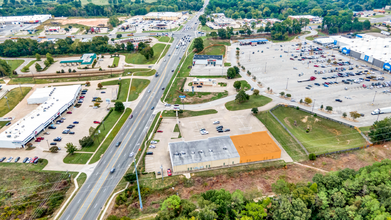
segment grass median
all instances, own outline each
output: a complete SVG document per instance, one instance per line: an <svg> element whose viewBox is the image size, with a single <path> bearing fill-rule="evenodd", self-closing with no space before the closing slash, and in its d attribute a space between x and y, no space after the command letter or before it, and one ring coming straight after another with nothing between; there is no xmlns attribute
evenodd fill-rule
<svg viewBox="0 0 391 220"><path fill-rule="evenodd" d="M29 68L37 61L35 60L31 60L33 61L30 61L27 65L23 67L21 71L24 72L29 72Z"/></svg>
<svg viewBox="0 0 391 220"><path fill-rule="evenodd" d="M152 69L147 69L143 68L139 69L135 68L137 69L126 69L123 75L124 76L128 76L132 74L134 75L132 76L151 76L155 74L156 72L156 70Z"/></svg>
<svg viewBox="0 0 391 220"><path fill-rule="evenodd" d="M125 61L126 63L137 64L154 64L160 56L160 55L163 51L166 45L166 44L157 43L152 47L154 52L154 54L152 58L147 60L141 53L136 52L127 54L126 57ZM167 47L169 47L168 45Z"/></svg>
<svg viewBox="0 0 391 220"><path fill-rule="evenodd" d="M17 69L20 65L24 63L24 60L6 60L6 61L11 68L11 72Z"/></svg>
<svg viewBox="0 0 391 220"><path fill-rule="evenodd" d="M249 100L245 102L241 103L240 103L235 100L225 103L225 106L228 110L233 111L248 109L250 109L263 106L267 104L273 100L265 96L259 95L257 96L251 95Z"/></svg>
<svg viewBox="0 0 391 220"><path fill-rule="evenodd" d="M192 117L205 115L212 114L216 114L217 112L217 110L213 109L207 109L209 110L193 111L187 110L183 110L183 113L178 113L179 118ZM163 117L176 117L176 111L172 110L164 110L162 114Z"/></svg>
<svg viewBox="0 0 391 220"><path fill-rule="evenodd" d="M288 107L279 107L272 111L273 113L289 130L303 145L309 153L320 154L364 146L366 145L366 140L354 128L350 128L337 122L332 121L324 118L316 117L315 116L303 111Z"/></svg>
<svg viewBox="0 0 391 220"><path fill-rule="evenodd" d="M130 92L129 96L128 101L132 101L136 100L143 90L149 85L150 81L145 79L132 79L132 83L131 85Z"/></svg>
<svg viewBox="0 0 391 220"><path fill-rule="evenodd" d="M4 96L1 100L0 98L0 117L2 117L6 115L6 114L14 109L16 105L18 105L29 92L31 89L31 87L18 87L20 88L15 88L9 91L6 96L7 96L7 98L6 100ZM8 101L8 106L7 103L7 99ZM22 89L22 94L21 92ZM9 105L9 109L8 107Z"/></svg>
<svg viewBox="0 0 391 220"><path fill-rule="evenodd" d="M132 111L131 109L127 108L125 111L125 112L111 132L107 137L101 146L97 151L93 157L90 162L90 164L97 162L105 152L110 145L113 140L120 130L121 128L128 118Z"/></svg>
<svg viewBox="0 0 391 220"><path fill-rule="evenodd" d="M89 159L91 158L92 154L93 153L75 153L72 155L68 154L63 160L64 163L73 164L86 164Z"/></svg>
<svg viewBox="0 0 391 220"><path fill-rule="evenodd" d="M114 57L113 64L113 66L118 67L119 62L120 58L117 56L118 57Z"/></svg>
<svg viewBox="0 0 391 220"><path fill-rule="evenodd" d="M27 77L19 78L15 77L10 80L8 84L8 85L12 85L25 84L47 84L52 83L71 82L76 82L80 81L80 82L84 83L87 81L100 80L112 78L117 78L122 75L118 74L114 74L110 75L97 76L85 77L81 77L67 78L63 78L43 79L34 79L31 77Z"/></svg>

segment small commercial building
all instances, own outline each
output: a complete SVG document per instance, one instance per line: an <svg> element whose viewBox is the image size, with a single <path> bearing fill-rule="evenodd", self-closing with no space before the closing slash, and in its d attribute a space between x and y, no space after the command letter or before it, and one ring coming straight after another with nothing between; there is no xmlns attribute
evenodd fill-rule
<svg viewBox="0 0 391 220"><path fill-rule="evenodd" d="M269 41L265 38L259 38L257 39L249 39L239 40L240 47L241 46L250 45L255 46L259 44L265 44Z"/></svg>
<svg viewBox="0 0 391 220"><path fill-rule="evenodd" d="M195 86L216 86L217 84L217 83L216 79L202 78L196 78L196 77L192 80L192 84Z"/></svg>
<svg viewBox="0 0 391 220"><path fill-rule="evenodd" d="M322 21L320 17L319 16L305 15L292 15L287 17L292 20L294 19L297 20L303 19L307 19L311 22L318 23L316 22L320 22Z"/></svg>
<svg viewBox="0 0 391 220"><path fill-rule="evenodd" d="M60 61L60 64L71 64L76 63L76 64L88 67L92 66L93 62L97 57L98 56L94 53L89 53L91 54L83 54L83 55L80 59L70 60L66 60Z"/></svg>
<svg viewBox="0 0 391 220"><path fill-rule="evenodd" d="M0 148L16 149L24 147L27 143L38 135L42 131L46 128L64 112L72 106L76 101L81 89L81 85L72 85L68 86L52 87L38 90L31 95L28 100L28 103L37 104L42 103L37 108L20 120L11 124L9 128L0 134Z"/></svg>
<svg viewBox="0 0 391 220"><path fill-rule="evenodd" d="M6 16L0 17L0 23L1 25L8 24L36 24L45 22L47 20L52 18L53 17L49 14L46 14L44 15L23 16Z"/></svg>
<svg viewBox="0 0 391 220"><path fill-rule="evenodd" d="M204 140L191 141L185 142L181 142L169 143L169 148L171 164L174 172L178 172L189 171L207 168L216 167L239 163L239 155L229 136L223 136L221 137L215 137Z"/></svg>
<svg viewBox="0 0 391 220"><path fill-rule="evenodd" d="M235 146L240 156L240 163L245 163L259 161L277 159L281 157L281 150L267 132L268 131L262 131L260 132L255 132L248 134L231 136L231 139Z"/></svg>
<svg viewBox="0 0 391 220"><path fill-rule="evenodd" d="M61 26L45 26L44 29L45 27L45 32L59 32L61 28L59 27Z"/></svg>
<svg viewBox="0 0 391 220"><path fill-rule="evenodd" d="M230 136L225 136L209 138L204 140L188 141L169 143L169 153L173 172L184 172L215 167L221 167L243 163L255 162L260 161L277 159L281 158L281 150L278 146L265 130L261 132L254 132L249 134Z"/></svg>
<svg viewBox="0 0 391 220"><path fill-rule="evenodd" d="M144 16L144 20L164 20L169 21L167 20L174 21L178 20L182 17L182 13L178 12L150 12Z"/></svg>
<svg viewBox="0 0 391 220"><path fill-rule="evenodd" d="M218 65L222 65L223 60L223 56L221 55L194 55L193 60L193 66L196 65L214 65L212 66Z"/></svg>
<svg viewBox="0 0 391 220"><path fill-rule="evenodd" d="M334 44L334 39L333 39L329 37L319 37L321 38L316 38L312 41L315 43L319 44L323 46L325 46L329 45Z"/></svg>

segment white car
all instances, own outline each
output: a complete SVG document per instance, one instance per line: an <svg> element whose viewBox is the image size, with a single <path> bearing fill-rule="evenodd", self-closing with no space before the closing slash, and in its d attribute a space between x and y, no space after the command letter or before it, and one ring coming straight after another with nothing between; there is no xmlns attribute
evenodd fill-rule
<svg viewBox="0 0 391 220"><path fill-rule="evenodd" d="M152 144L157 144L159 142L152 140L154 141L149 142Z"/></svg>
<svg viewBox="0 0 391 220"><path fill-rule="evenodd" d="M220 124L220 122L218 121L214 121L213 124Z"/></svg>
<svg viewBox="0 0 391 220"><path fill-rule="evenodd" d="M149 148L153 148L153 149L157 147L154 145L150 145Z"/></svg>
<svg viewBox="0 0 391 220"><path fill-rule="evenodd" d="M134 155L134 153L132 151L129 155L129 157L133 157Z"/></svg>
<svg viewBox="0 0 391 220"><path fill-rule="evenodd" d="M152 90L148 90L148 93L152 92L150 91Z"/></svg>
<svg viewBox="0 0 391 220"><path fill-rule="evenodd" d="M7 163L11 162L13 158L14 157L10 157L7 161Z"/></svg>

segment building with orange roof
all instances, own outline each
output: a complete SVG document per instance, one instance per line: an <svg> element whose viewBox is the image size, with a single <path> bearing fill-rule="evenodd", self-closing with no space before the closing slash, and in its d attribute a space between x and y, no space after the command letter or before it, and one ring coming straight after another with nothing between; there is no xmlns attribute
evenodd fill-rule
<svg viewBox="0 0 391 220"><path fill-rule="evenodd" d="M258 161L276 159L281 157L281 150L274 141L265 130L260 132L254 132L249 134L230 136L230 137L238 152L240 156L240 163L245 163Z"/></svg>

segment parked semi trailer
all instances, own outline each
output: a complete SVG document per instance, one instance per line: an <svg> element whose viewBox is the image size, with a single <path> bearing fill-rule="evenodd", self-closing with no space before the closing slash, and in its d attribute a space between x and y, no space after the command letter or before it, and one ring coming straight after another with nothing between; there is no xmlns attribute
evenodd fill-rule
<svg viewBox="0 0 391 220"><path fill-rule="evenodd" d="M374 115L383 114L391 113L391 107L386 107L388 108L382 108L376 109L370 114Z"/></svg>

